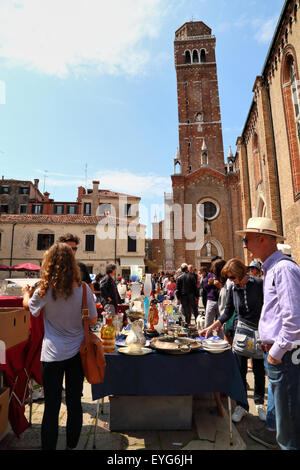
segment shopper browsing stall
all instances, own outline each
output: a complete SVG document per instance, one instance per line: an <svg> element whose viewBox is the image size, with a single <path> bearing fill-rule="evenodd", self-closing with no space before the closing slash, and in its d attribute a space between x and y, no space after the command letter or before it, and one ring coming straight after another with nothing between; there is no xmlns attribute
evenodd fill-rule
<svg viewBox="0 0 300 470"><path fill-rule="evenodd" d="M82 424L82 415L81 398L84 378L79 350L84 337L84 332L82 320L82 300L83 290L80 272L71 247L64 243L56 243L45 253L42 266L40 287L31 296L29 287L23 289L23 306L29 309L33 316L38 316L43 308L44 326L45 330L42 347L41 358L45 405L41 431L42 450L55 450L58 436L58 419L61 403L63 379L65 373L65 385L67 412L68 416L66 434L67 448L75 448L80 436ZM95 324L97 320L97 312L92 291L87 288L87 299L90 316L90 325Z"/></svg>
<svg viewBox="0 0 300 470"><path fill-rule="evenodd" d="M231 259L225 265L222 271L222 276L230 279L234 284L229 287L224 313L219 319L207 328L200 332L201 335L209 336L213 330L220 330L224 323L229 321L236 310L237 315L234 327L235 330L239 320L253 328L257 330L263 304L263 282L261 279L252 277L247 275L247 268L241 260L237 259ZM264 406L265 382L265 373L263 356L261 352L261 358L253 358L254 388L254 399L259 416L262 420L266 420L266 412ZM246 380L248 356L246 352L242 353L234 352L237 359L242 377L245 390L247 393L247 384ZM239 402L232 416L233 421L238 422L245 416L246 411Z"/></svg>

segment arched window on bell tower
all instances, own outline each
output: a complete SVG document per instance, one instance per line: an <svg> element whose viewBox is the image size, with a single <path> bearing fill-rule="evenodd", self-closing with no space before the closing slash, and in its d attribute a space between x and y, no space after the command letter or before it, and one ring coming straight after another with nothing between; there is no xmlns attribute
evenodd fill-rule
<svg viewBox="0 0 300 470"><path fill-rule="evenodd" d="M201 167L205 167L208 166L208 150L204 138L203 141L201 152L201 162L200 160Z"/></svg>
<svg viewBox="0 0 300 470"><path fill-rule="evenodd" d="M201 49L200 56L200 61L201 63L205 63L206 61L206 53L205 49Z"/></svg>
<svg viewBox="0 0 300 470"><path fill-rule="evenodd" d="M197 50L193 50L193 63L199 63L199 57L198 52Z"/></svg>
<svg viewBox="0 0 300 470"><path fill-rule="evenodd" d="M189 50L188 50L186 51L185 52L185 63L187 64L191 64L191 54Z"/></svg>

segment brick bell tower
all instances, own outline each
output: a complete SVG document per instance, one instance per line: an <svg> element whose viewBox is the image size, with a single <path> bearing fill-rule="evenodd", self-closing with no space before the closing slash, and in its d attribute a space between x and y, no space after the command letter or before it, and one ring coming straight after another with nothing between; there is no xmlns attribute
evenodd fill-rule
<svg viewBox="0 0 300 470"><path fill-rule="evenodd" d="M239 210L239 193L237 172L233 165L225 165L224 158L221 115L219 97L216 58L215 52L216 38L212 34L212 30L201 21L186 23L176 31L174 45L177 86L179 138L179 146L174 161L174 174L172 175L173 203L182 205L182 210L185 204L193 205L192 229L196 229L195 219L201 204L204 221L204 244L202 248L194 251L186 248L187 240L184 236L180 239L173 238L173 264L176 269L183 261L198 267L204 264L208 265L213 256L218 255L225 259L243 255L242 250L234 233L238 226ZM176 222L173 217L173 226Z"/></svg>

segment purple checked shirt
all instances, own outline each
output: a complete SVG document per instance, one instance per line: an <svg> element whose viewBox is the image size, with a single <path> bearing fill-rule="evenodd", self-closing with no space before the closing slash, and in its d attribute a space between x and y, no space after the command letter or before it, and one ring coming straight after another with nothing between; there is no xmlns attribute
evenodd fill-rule
<svg viewBox="0 0 300 470"><path fill-rule="evenodd" d="M284 354L300 343L300 268L294 263L288 260L286 256L280 251L277 251L267 258L262 267L264 275L264 303L259 324L259 336L263 343L272 344L269 354L276 360L281 360Z"/></svg>

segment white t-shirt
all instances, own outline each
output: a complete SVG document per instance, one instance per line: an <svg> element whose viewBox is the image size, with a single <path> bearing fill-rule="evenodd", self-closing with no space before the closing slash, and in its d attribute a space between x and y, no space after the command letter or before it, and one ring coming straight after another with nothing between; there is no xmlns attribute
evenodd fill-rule
<svg viewBox="0 0 300 470"><path fill-rule="evenodd" d="M29 309L32 315L36 317L39 315L41 310L43 310L44 328L44 335L41 354L41 361L45 362L62 361L70 358L74 356L78 353L84 337L84 331L81 311L83 290L82 286L73 287L73 292L68 299L59 296L55 301L52 296L52 287L50 287L44 297L39 297L39 288L35 291L32 297L29 301ZM93 294L89 287L87 287L87 302L90 318L97 318L97 311Z"/></svg>

